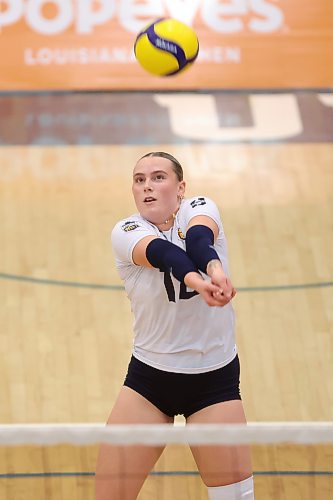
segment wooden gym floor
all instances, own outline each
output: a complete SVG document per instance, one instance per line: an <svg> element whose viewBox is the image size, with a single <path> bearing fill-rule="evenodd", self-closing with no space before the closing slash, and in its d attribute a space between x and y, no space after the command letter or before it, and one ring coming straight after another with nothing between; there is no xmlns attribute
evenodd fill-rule
<svg viewBox="0 0 333 500"><path fill-rule="evenodd" d="M114 266L109 237L112 226L119 218L136 211L131 197L131 170L138 157L151 150L168 150L182 162L188 183L187 195L204 194L213 198L220 207L228 240L233 281L239 291L234 301L238 319L237 334L242 370L242 394L249 421L325 421L333 419L333 94L301 92L287 94L245 93L152 94L148 93L1 95L0 100L0 419L1 423L104 422L122 382L131 350L132 322L129 304ZM93 477L97 448L57 447L0 448L0 498L6 500L85 500L93 498ZM256 500L327 500L333 492L333 449L329 446L298 447L288 445L271 447L253 447ZM143 489L139 499L206 500L206 495L188 450L180 445L167 448Z"/></svg>

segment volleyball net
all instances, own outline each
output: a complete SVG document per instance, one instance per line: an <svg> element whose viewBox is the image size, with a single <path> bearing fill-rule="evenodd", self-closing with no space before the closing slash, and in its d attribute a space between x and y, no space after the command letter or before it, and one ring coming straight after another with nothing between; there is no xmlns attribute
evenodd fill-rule
<svg viewBox="0 0 333 500"><path fill-rule="evenodd" d="M120 456L128 447L145 446L167 446L149 475L138 498L143 500L155 498L161 500L207 500L207 494L190 451L191 447L222 445L233 448L237 445L250 445L254 469L256 500L291 500L302 499L321 500L331 498L333 490L333 422L251 422L246 425L241 424L209 425L200 424L178 425L120 425L106 426L102 424L14 424L0 425L0 499L5 500L17 500L29 498L36 500L86 500L94 498L95 471L98 452L102 443L117 449ZM113 472L128 480L125 455L118 460L122 466ZM240 466L235 459L234 468Z"/></svg>

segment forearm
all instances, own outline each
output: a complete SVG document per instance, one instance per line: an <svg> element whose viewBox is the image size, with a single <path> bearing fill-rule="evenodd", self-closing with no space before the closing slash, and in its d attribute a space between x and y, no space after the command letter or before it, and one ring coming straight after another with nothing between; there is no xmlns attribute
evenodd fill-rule
<svg viewBox="0 0 333 500"><path fill-rule="evenodd" d="M185 251L173 243L157 238L149 243L146 249L146 256L148 261L152 266L161 270L171 272L175 278L181 282L185 282L185 278L188 274L200 276L198 272L197 267L192 261Z"/></svg>
<svg viewBox="0 0 333 500"><path fill-rule="evenodd" d="M184 278L184 282L186 286L194 290L198 291L198 289L204 280L203 279L201 275L197 272L188 272Z"/></svg>
<svg viewBox="0 0 333 500"><path fill-rule="evenodd" d="M212 230L206 226L202 225L191 226L187 232L186 237L186 249L187 253L192 260L202 272L209 274L208 269L209 268L215 269L219 262L221 268L222 266L217 253L214 247L214 235Z"/></svg>
<svg viewBox="0 0 333 500"><path fill-rule="evenodd" d="M234 296L236 292L230 280L224 271L223 266L216 251L213 246L214 242L214 236L212 231L204 226L192 226L187 233L187 251L193 262L197 265L199 269L206 273L211 278L211 283L219 287L221 295L229 300Z"/></svg>

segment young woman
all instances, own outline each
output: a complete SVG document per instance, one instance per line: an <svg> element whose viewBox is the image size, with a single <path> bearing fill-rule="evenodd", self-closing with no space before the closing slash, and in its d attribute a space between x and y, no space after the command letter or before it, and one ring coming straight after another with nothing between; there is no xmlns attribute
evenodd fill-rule
<svg viewBox="0 0 333 500"><path fill-rule="evenodd" d="M132 192L139 213L117 223L112 232L112 242L118 270L131 303L134 319L134 346L125 381L109 418L108 424L172 424L175 415L183 414L187 423L246 423L239 388L239 363L235 341L233 308L230 301L236 293L228 275L228 267L226 241L218 209L205 195L184 200L185 186L181 164L169 153L153 152L142 157L134 167ZM101 445L96 474L96 500L135 500L146 478L163 451L163 447L134 446L124 447ZM249 447L243 446L205 446L191 446L191 450L211 500L254 500L252 471Z"/></svg>

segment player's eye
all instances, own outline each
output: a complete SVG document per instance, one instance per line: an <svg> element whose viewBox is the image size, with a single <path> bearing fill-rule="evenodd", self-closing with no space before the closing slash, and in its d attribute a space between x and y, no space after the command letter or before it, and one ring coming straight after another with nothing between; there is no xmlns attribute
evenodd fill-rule
<svg viewBox="0 0 333 500"><path fill-rule="evenodd" d="M134 182L139 184L143 182L144 182L144 178L142 177L136 177L134 181Z"/></svg>
<svg viewBox="0 0 333 500"><path fill-rule="evenodd" d="M165 175L161 174L157 174L155 177L156 180L161 180L165 179Z"/></svg>

